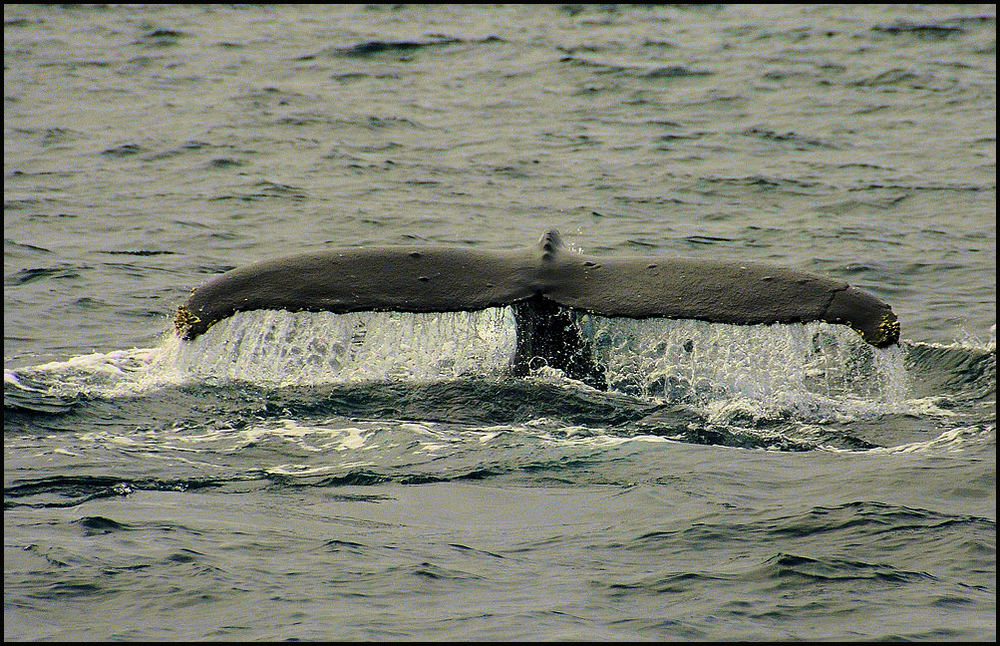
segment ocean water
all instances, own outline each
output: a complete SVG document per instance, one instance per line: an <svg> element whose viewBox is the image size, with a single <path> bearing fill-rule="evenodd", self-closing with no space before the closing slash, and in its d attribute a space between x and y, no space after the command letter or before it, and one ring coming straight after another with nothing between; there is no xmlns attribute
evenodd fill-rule
<svg viewBox="0 0 1000 646"><path fill-rule="evenodd" d="M996 640L996 5L564 6L156 6L4 5L4 640L581 640ZM903 326L900 345L876 351L846 327L822 324L754 326L586 317L581 326L608 368L609 390L594 390L551 369L511 378L514 329L509 309L437 314L250 312L225 320L191 343L171 335L171 317L190 290L220 272L264 258L336 246L449 244L488 249L527 247L551 227L586 254L752 259L838 277L891 303Z"/></svg>

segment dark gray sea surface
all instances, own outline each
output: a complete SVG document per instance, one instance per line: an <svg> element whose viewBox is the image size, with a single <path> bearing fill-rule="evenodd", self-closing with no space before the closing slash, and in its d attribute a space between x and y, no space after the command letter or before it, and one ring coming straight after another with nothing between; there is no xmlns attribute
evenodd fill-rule
<svg viewBox="0 0 1000 646"><path fill-rule="evenodd" d="M996 640L996 5L562 6L4 5L4 636L6 640ZM583 316L580 329L607 370L606 391L543 368L523 379L510 376L515 326L510 308L440 314L247 312L222 321L192 342L171 333L171 317L193 288L222 272L263 258L343 246L449 244L485 249L525 248L554 227L572 248L597 256L640 255L762 261L839 278L890 302L903 327L900 345L876 350L847 327L820 323L755 326Z"/></svg>

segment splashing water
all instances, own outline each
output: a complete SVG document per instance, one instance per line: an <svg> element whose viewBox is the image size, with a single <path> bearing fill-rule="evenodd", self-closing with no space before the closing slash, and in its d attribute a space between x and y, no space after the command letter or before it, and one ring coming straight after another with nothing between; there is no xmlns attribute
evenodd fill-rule
<svg viewBox="0 0 1000 646"><path fill-rule="evenodd" d="M184 380L216 381L238 379L278 386L389 380L425 380L502 374L513 357L515 345L513 313L510 308L436 314L405 314L393 312L360 312L344 314L273 311L242 312L222 321L194 341L178 344L174 365Z"/></svg>
<svg viewBox="0 0 1000 646"><path fill-rule="evenodd" d="M274 311L241 312L218 323L193 341L181 341L171 333L158 348L88 355L8 374L8 379L30 388L30 374L57 373L49 388L73 395L122 396L161 386L193 383L216 384L238 381L273 387L389 381L434 381L461 378L503 378L508 374L516 345L516 328L511 307L468 312L409 314L390 312L361 312L345 314ZM596 360L606 366L608 389L637 397L691 405L715 418L749 413L757 418L789 413L812 418L862 412L901 412L908 388L902 348L875 349L847 327L820 323L748 326L716 324L693 320L615 319L583 314L580 318L581 331L591 344ZM558 371L544 370L533 374L537 379L569 382Z"/></svg>
<svg viewBox="0 0 1000 646"><path fill-rule="evenodd" d="M902 349L898 347L878 349L869 345L849 328L821 323L810 323L803 325L730 325L691 320L657 321L590 317L580 323L592 339L597 353L608 368L610 385L617 390L664 398L668 400L704 403L719 399L743 398L786 405L789 398L799 399L806 393L828 397L855 397L887 403L903 399L907 388Z"/></svg>

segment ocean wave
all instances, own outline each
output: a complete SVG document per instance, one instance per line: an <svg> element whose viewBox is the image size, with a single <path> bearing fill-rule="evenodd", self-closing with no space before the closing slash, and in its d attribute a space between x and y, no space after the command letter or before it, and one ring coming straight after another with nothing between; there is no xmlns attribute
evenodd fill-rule
<svg viewBox="0 0 1000 646"><path fill-rule="evenodd" d="M498 42L504 42L502 38L495 36L488 36L481 38L463 38L444 35L430 35L426 38L421 40L388 40L374 39L366 40L350 45L329 47L318 52L299 56L296 60L311 60L321 57L343 56L350 57L366 57L386 54L399 55L436 47L460 44L490 44Z"/></svg>

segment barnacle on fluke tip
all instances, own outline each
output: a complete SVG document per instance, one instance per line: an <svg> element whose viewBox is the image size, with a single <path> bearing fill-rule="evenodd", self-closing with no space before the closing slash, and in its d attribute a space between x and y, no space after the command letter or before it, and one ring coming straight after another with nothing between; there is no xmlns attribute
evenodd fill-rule
<svg viewBox="0 0 1000 646"><path fill-rule="evenodd" d="M174 327L178 334L182 338L190 338L190 330L200 322L199 318L190 312L188 308L182 305L176 311L173 321Z"/></svg>

